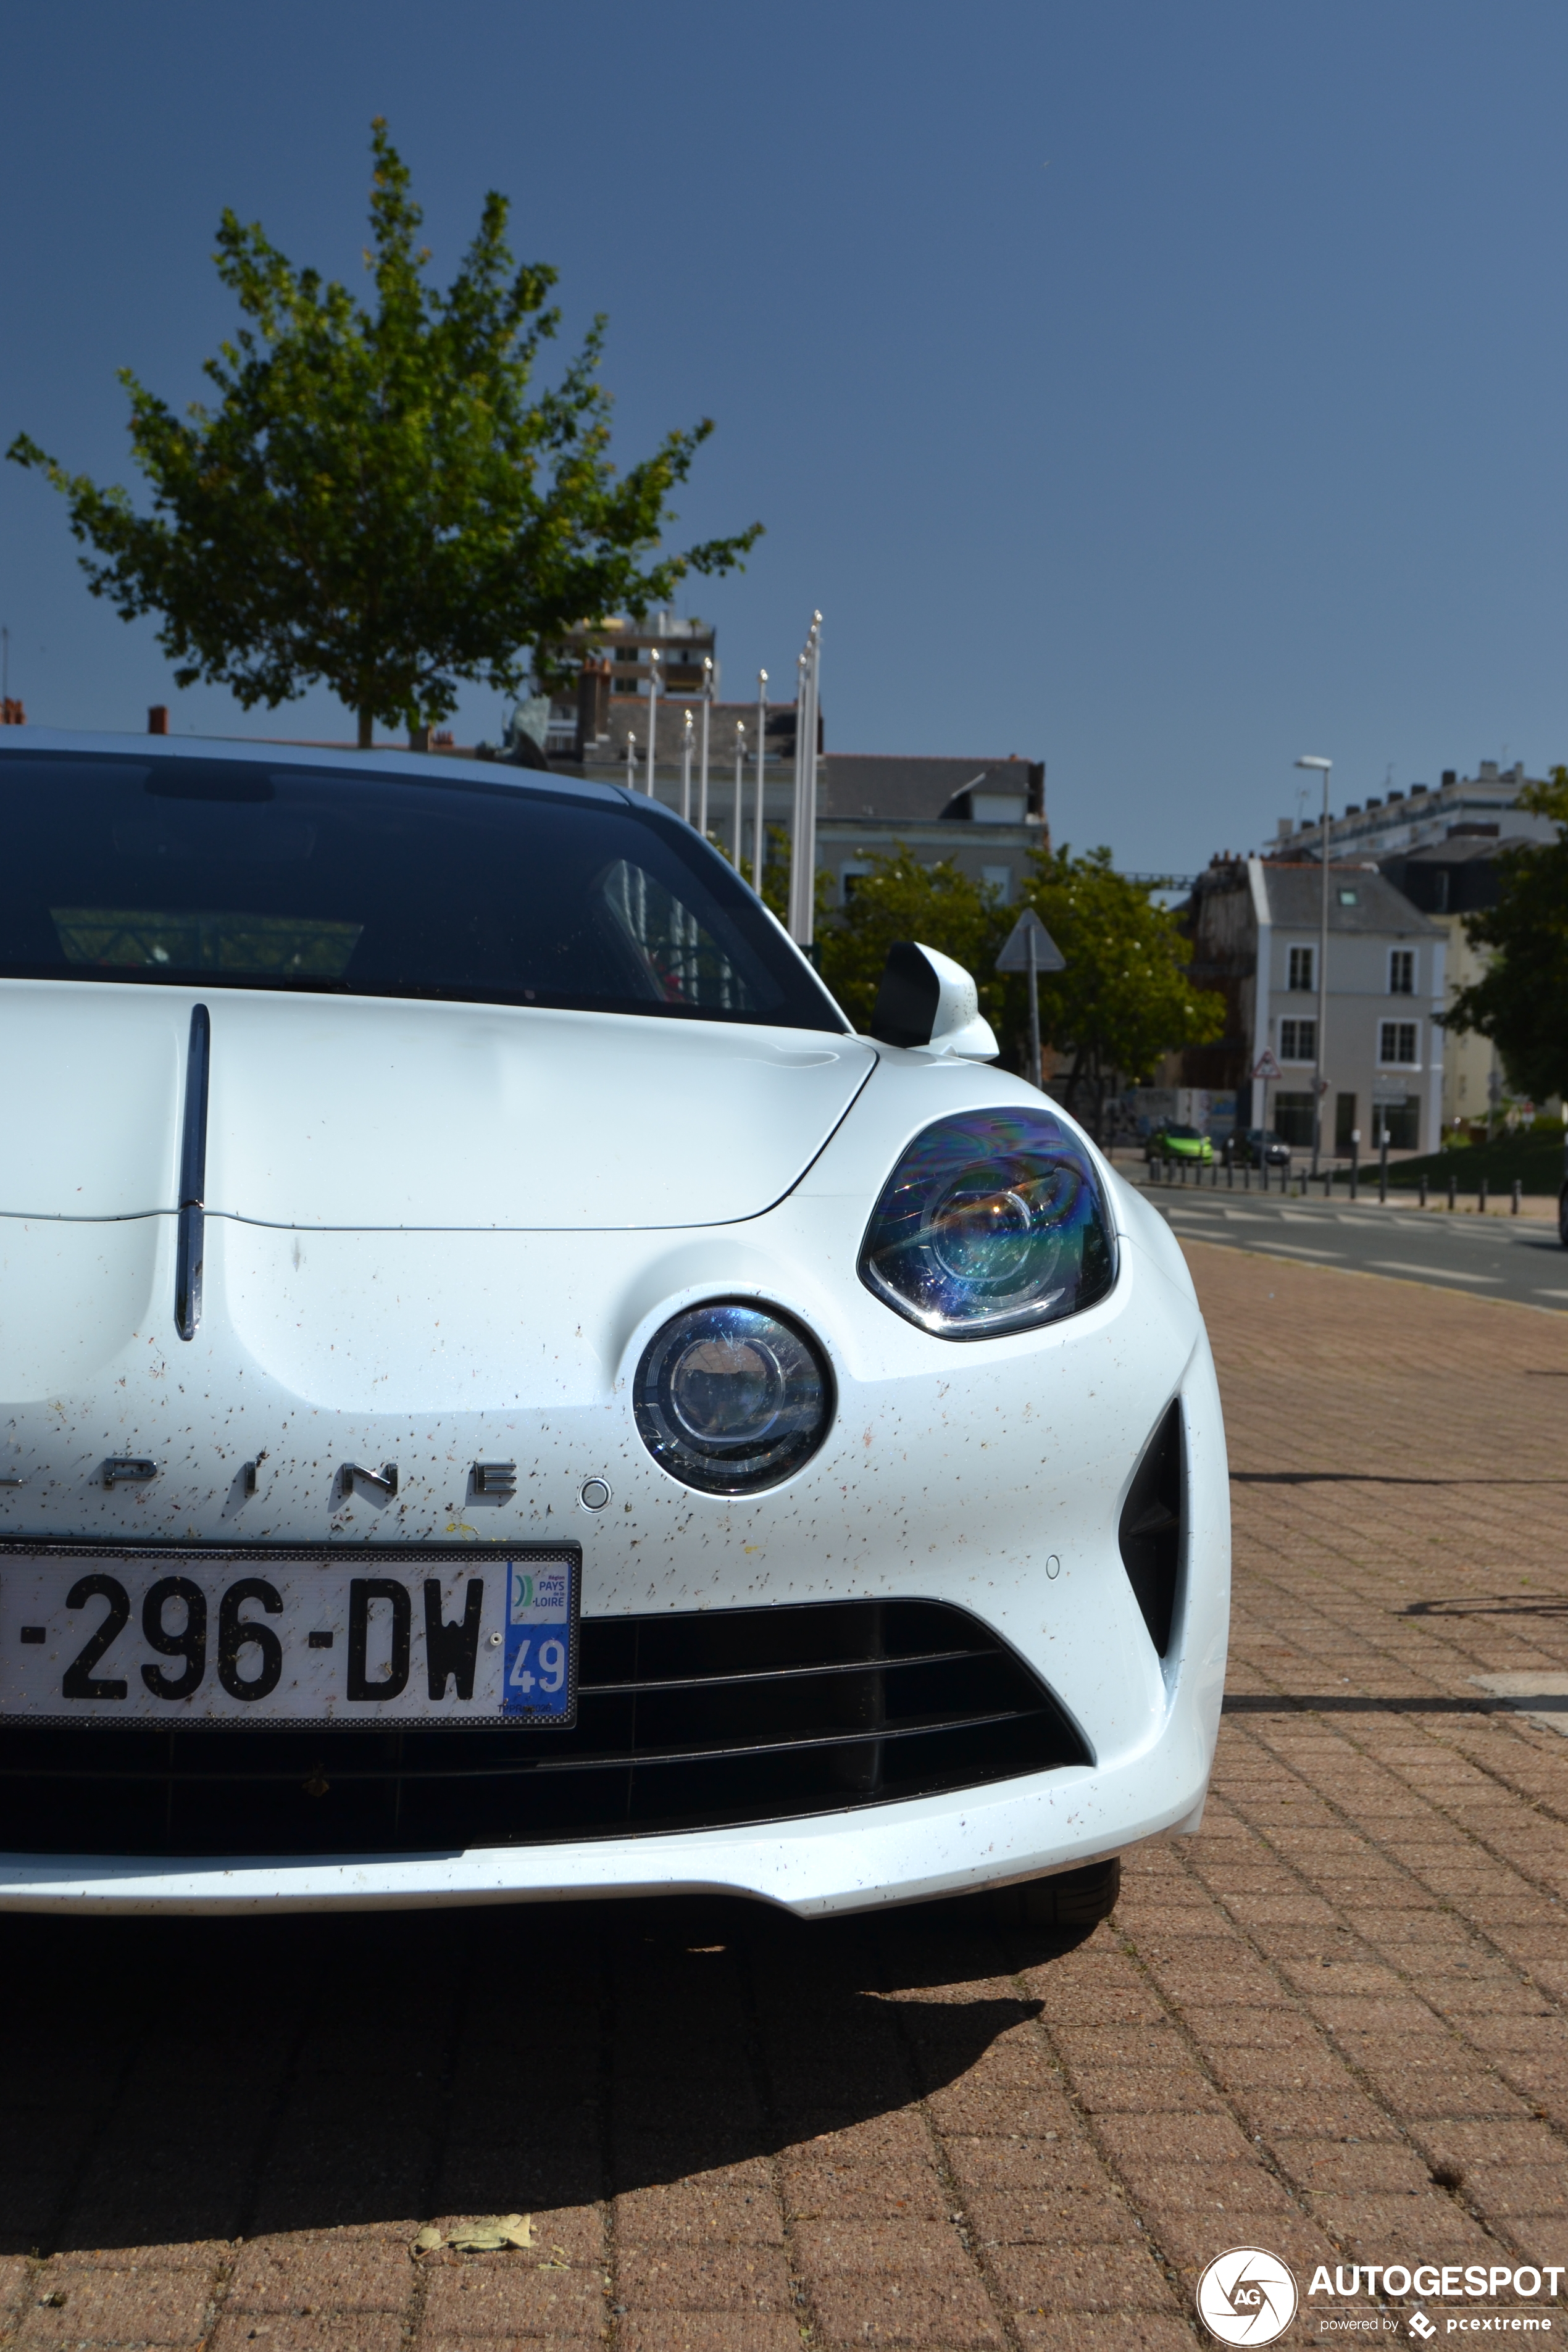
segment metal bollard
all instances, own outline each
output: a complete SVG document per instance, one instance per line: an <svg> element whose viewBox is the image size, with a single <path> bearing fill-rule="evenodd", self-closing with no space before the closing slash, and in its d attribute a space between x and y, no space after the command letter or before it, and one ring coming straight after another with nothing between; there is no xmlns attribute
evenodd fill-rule
<svg viewBox="0 0 1568 2352"><path fill-rule="evenodd" d="M1488 1211L1489 1183L1488 1179L1483 1173L1479 1182L1477 1213L1485 1216Z"/></svg>
<svg viewBox="0 0 1568 2352"><path fill-rule="evenodd" d="M1447 1208L1451 1213L1457 1208L1457 1173L1450 1172L1447 1183Z"/></svg>
<svg viewBox="0 0 1568 2352"><path fill-rule="evenodd" d="M1428 1205L1428 1173L1424 1171L1419 1177L1419 1205L1424 1211Z"/></svg>
<svg viewBox="0 0 1568 2352"><path fill-rule="evenodd" d="M1510 1213L1516 1216L1521 1213L1521 1180L1516 1177L1513 1181L1511 1188Z"/></svg>
<svg viewBox="0 0 1568 2352"><path fill-rule="evenodd" d="M1323 1183L1324 1197L1326 1201L1332 1201L1332 1171L1324 1171Z"/></svg>
<svg viewBox="0 0 1568 2352"><path fill-rule="evenodd" d="M1378 1197L1381 1204L1386 1204L1388 1192L1387 1163L1385 1155L1380 1162Z"/></svg>
<svg viewBox="0 0 1568 2352"><path fill-rule="evenodd" d="M1249 1160L1244 1167L1243 1173L1243 1192L1250 1192L1251 1164Z"/></svg>

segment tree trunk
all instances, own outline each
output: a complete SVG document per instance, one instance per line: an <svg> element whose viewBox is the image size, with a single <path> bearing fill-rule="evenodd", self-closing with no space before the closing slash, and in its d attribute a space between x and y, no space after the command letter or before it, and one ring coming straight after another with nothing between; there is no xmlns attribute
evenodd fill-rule
<svg viewBox="0 0 1568 2352"><path fill-rule="evenodd" d="M366 750L373 749L374 712L367 708L361 708L358 713L358 749Z"/></svg>

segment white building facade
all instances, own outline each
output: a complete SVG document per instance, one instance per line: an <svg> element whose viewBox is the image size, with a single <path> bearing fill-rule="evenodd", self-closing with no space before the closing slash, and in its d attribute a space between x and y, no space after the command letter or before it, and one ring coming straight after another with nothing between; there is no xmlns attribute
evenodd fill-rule
<svg viewBox="0 0 1568 2352"><path fill-rule="evenodd" d="M1325 1150L1339 1157L1350 1154L1358 1130L1362 1150L1374 1150L1384 1129L1394 1151L1431 1152L1439 1147L1443 1104L1444 1034L1437 1018L1447 1004L1446 934L1371 866L1357 864L1330 866L1327 1016L1323 1049ZM1271 1126L1295 1148L1310 1149L1318 1057L1321 867L1248 859L1248 895L1256 938L1251 1068L1271 1052L1281 1076L1254 1084L1252 1125Z"/></svg>

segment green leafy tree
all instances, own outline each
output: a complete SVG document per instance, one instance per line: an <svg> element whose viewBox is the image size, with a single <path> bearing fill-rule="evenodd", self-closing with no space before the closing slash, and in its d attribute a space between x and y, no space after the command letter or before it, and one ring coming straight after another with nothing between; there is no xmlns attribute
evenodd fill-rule
<svg viewBox="0 0 1568 2352"><path fill-rule="evenodd" d="M1524 786L1517 803L1522 810L1550 818L1557 827L1557 840L1504 851L1498 860L1500 895L1494 906L1466 919L1465 930L1472 946L1491 950L1489 966L1479 980L1458 992L1445 1017L1445 1025L1458 1032L1476 1032L1494 1041L1514 1088L1537 1099L1568 1093L1568 768L1557 766L1547 782Z"/></svg>
<svg viewBox="0 0 1568 2352"><path fill-rule="evenodd" d="M822 977L859 1031L868 1030L888 949L897 940L916 940L951 956L972 972L977 983L982 1011L1001 1034L1005 1004L1005 983L995 977L994 962L1015 916L1001 906L997 892L945 860L926 866L900 844L893 853L871 859L871 871L857 877L848 904L835 913L822 903L828 877L819 875L818 930ZM768 870L764 868L764 896L770 896Z"/></svg>
<svg viewBox="0 0 1568 2352"><path fill-rule="evenodd" d="M1181 1047L1205 1044L1223 1033L1224 996L1195 987L1185 970L1191 950L1174 914L1156 905L1148 888L1114 872L1110 850L1102 847L1075 857L1065 848L1036 852L1026 895L1063 954L1067 968L1040 982L1042 1036L1071 1058L1063 1087L1068 1107L1099 1130L1108 1093L1115 1083L1136 1083L1147 1077L1165 1055Z"/></svg>
<svg viewBox="0 0 1568 2352"><path fill-rule="evenodd" d="M24 434L6 454L44 472L65 497L90 587L130 621L153 612L178 684L224 684L245 707L279 705L320 680L356 713L362 746L377 722L419 730L452 712L460 680L515 692L530 668L530 653L576 623L664 602L687 572L721 572L738 563L762 526L657 559L673 486L683 480L710 423L668 434L652 455L621 473L609 462L609 398L597 377L605 323L599 318L555 387L529 395L542 345L557 332L560 313L546 304L557 273L542 264L517 268L506 243L507 200L488 194L476 237L447 292L430 287L408 172L379 119L374 123L369 309L310 268L296 270L256 226L224 213L215 262L247 322L204 367L218 398L181 416L124 369L133 457L151 486L153 513L138 513L126 491L69 474Z"/></svg>

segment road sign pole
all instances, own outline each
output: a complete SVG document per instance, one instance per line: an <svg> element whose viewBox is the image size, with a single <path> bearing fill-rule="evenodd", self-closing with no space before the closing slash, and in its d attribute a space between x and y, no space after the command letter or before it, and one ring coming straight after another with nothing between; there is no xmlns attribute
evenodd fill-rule
<svg viewBox="0 0 1568 2352"><path fill-rule="evenodd" d="M1031 1082L1042 1090L1042 1057L1037 983L1037 933L1032 926L1027 938L1031 1069Z"/></svg>

